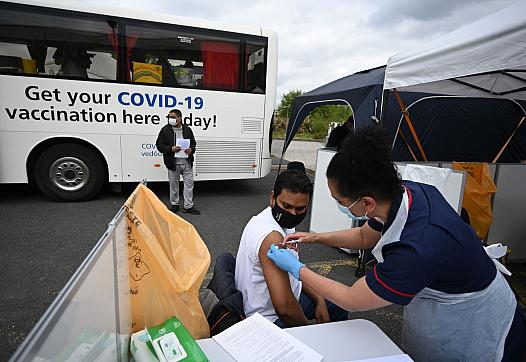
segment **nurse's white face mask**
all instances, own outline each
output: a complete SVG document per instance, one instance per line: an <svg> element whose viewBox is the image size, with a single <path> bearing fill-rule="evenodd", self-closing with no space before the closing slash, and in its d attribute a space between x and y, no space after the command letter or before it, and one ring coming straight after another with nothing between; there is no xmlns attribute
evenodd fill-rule
<svg viewBox="0 0 526 362"><path fill-rule="evenodd" d="M351 212L350 208L354 206L361 198L358 198L357 200L353 202L350 206L346 207L337 202L338 207L342 213L346 215L351 219L357 221L362 221L370 219L367 215L367 211L364 215L360 216L355 215Z"/></svg>

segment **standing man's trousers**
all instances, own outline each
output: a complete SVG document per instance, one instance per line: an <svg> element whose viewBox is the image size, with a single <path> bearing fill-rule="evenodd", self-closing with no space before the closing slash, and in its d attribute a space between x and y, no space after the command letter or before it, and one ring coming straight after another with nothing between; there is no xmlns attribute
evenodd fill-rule
<svg viewBox="0 0 526 362"><path fill-rule="evenodd" d="M187 209L194 207L193 200L193 189L194 185L193 170L189 163L185 164L176 164L176 169L173 171L168 169L168 176L170 187L170 203L173 205L179 205L179 187L180 175L182 175L184 187L183 192L184 204L184 208Z"/></svg>

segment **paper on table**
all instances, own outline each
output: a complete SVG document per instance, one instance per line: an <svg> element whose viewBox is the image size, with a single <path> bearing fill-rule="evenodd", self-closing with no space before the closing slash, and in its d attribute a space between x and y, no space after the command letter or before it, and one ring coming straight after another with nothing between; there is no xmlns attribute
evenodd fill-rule
<svg viewBox="0 0 526 362"><path fill-rule="evenodd" d="M287 333L256 312L255 314L236 324L224 331L212 337L215 341L233 357L236 361L243 362L257 362L288 361L292 362L297 361L321 361L324 357L308 346L291 335Z"/></svg>
<svg viewBox="0 0 526 362"><path fill-rule="evenodd" d="M368 359L352 360L352 361L353 362L413 362L413 361L407 354L403 354L401 355L397 355L382 357ZM351 361L342 361L343 362L351 362Z"/></svg>
<svg viewBox="0 0 526 362"><path fill-rule="evenodd" d="M182 147L180 151L175 153L174 156L178 158L188 158L188 153L187 155L184 151L188 148L190 147L190 139L178 138L176 140L176 146Z"/></svg>

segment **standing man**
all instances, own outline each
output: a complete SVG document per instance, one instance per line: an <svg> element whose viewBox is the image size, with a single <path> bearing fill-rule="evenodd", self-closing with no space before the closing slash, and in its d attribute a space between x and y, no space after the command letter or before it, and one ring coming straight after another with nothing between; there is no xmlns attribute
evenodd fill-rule
<svg viewBox="0 0 526 362"><path fill-rule="evenodd" d="M343 142L351 132L354 126L354 120L353 115L348 117L345 123L342 124L333 129L330 134L326 146L327 148L331 147L335 147L339 152L343 147Z"/></svg>
<svg viewBox="0 0 526 362"><path fill-rule="evenodd" d="M183 193L184 201L184 207L183 212L192 214L199 215L200 211L195 208L193 202L193 189L194 185L193 172L193 165L196 142L191 128L183 124L181 111L177 109L173 109L167 114L168 123L160 131L156 142L156 146L159 152L163 153L164 163L168 170L168 176L170 188L170 201L171 205L170 210L175 213L179 210L179 185L180 175L182 175L184 187ZM179 145L182 139L189 140L189 147L183 150Z"/></svg>

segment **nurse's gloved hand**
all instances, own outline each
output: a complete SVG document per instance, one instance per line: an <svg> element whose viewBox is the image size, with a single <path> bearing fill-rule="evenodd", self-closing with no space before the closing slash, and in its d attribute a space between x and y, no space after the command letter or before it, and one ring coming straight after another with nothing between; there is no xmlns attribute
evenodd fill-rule
<svg viewBox="0 0 526 362"><path fill-rule="evenodd" d="M299 272L301 268L306 266L298 260L290 250L283 248L282 250L275 245L273 243L267 253L267 257L271 260L281 269L292 274L295 278L299 280Z"/></svg>

